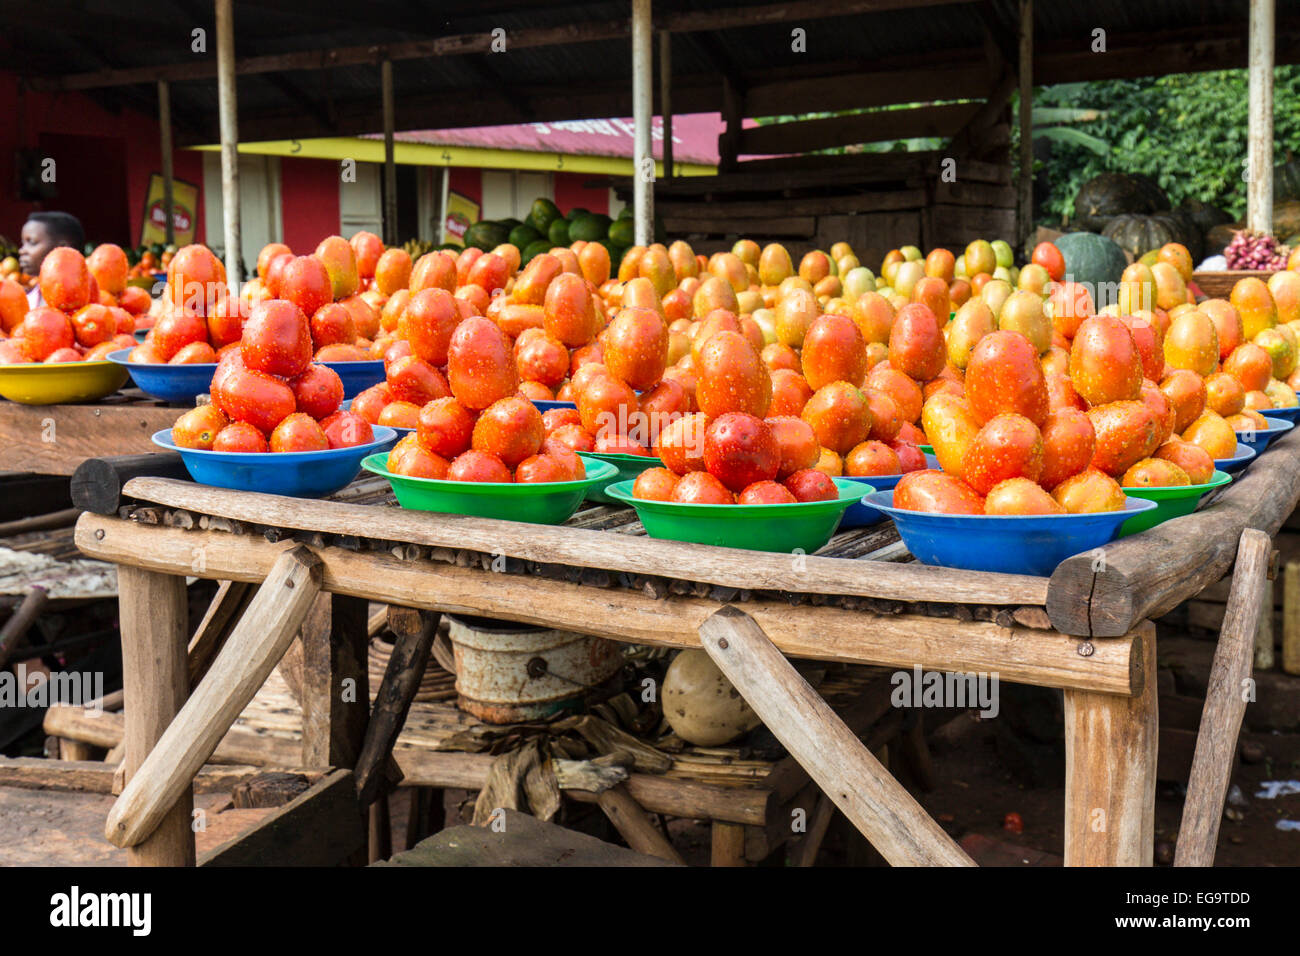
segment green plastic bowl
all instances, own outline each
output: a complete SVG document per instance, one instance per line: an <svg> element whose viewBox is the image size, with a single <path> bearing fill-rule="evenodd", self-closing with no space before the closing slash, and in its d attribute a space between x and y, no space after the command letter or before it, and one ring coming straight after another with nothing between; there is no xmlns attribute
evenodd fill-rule
<svg viewBox="0 0 1300 956"><path fill-rule="evenodd" d="M1124 537L1144 531L1168 520L1190 514L1194 511L1205 494L1232 481L1232 475L1216 469L1209 483L1183 486L1145 487L1126 487L1122 489L1128 497L1141 498L1156 502L1157 508L1139 514L1124 523L1119 532L1119 537Z"/></svg>
<svg viewBox="0 0 1300 956"><path fill-rule="evenodd" d="M918 446L922 453L928 455L934 455L934 449L931 444L922 444Z"/></svg>
<svg viewBox="0 0 1300 956"><path fill-rule="evenodd" d="M611 464L616 467L617 473L601 483L592 486L588 489L586 497L589 501L605 503L615 503L614 499L605 494L605 488L614 483L626 480L634 481L643 472L654 467L662 467L663 463L658 457L616 453L580 452L579 457L597 462Z"/></svg>
<svg viewBox="0 0 1300 956"><path fill-rule="evenodd" d="M507 483L465 482L408 477L393 474L386 468L387 452L369 456L362 461L362 468L389 480L399 504L409 510L427 511L546 524L560 524L574 515L591 485L610 480L617 470L613 464L594 462L587 464L588 478L578 481L539 483Z"/></svg>
<svg viewBox="0 0 1300 956"><path fill-rule="evenodd" d="M649 537L759 551L811 554L825 545L837 529L846 510L874 490L869 484L834 478L840 498L828 501L757 505L705 505L644 500L632 498L633 481L621 481L608 486L605 491L610 497L634 507Z"/></svg>

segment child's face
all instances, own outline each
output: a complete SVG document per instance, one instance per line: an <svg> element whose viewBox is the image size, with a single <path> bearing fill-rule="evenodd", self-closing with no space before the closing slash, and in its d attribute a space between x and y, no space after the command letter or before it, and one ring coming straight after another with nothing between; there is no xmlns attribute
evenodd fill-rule
<svg viewBox="0 0 1300 956"><path fill-rule="evenodd" d="M45 223L28 220L23 226L20 236L19 262L22 272L28 275L38 275L41 264L48 253L59 244L50 235Z"/></svg>

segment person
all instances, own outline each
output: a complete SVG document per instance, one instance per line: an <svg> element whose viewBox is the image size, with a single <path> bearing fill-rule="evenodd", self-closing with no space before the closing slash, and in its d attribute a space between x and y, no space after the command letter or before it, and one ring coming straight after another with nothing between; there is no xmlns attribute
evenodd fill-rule
<svg viewBox="0 0 1300 956"><path fill-rule="evenodd" d="M50 251L63 245L80 250L85 242L84 230L79 218L67 213L56 211L37 211L29 215L21 230L20 239L19 264L23 273L32 276L38 275L42 263ZM38 283L28 292L29 308L36 308L45 304Z"/></svg>

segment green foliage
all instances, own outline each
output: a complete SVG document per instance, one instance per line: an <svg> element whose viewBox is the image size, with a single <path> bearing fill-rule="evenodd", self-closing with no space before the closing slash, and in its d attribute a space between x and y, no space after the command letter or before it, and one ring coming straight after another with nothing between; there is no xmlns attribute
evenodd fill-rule
<svg viewBox="0 0 1300 956"><path fill-rule="evenodd" d="M1247 153L1248 87L1246 70L1228 70L1140 79L1061 84L1037 89L1034 108L1083 107L1105 111L1086 126L1089 134L1109 145L1104 154L1054 141L1051 160L1046 166L1050 184L1050 199L1039 213L1041 223L1058 223L1071 212L1080 185L1106 170L1147 174L1158 182L1175 206L1187 198L1218 205L1237 218L1243 214L1245 203L1244 161ZM1278 66L1274 79L1274 128L1275 162L1281 163L1289 149L1300 153L1300 66Z"/></svg>

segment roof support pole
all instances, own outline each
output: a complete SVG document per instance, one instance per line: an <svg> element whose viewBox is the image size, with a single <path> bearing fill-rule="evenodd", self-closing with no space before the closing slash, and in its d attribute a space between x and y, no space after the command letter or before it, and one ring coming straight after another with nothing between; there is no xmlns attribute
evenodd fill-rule
<svg viewBox="0 0 1300 956"><path fill-rule="evenodd" d="M651 0L632 0L632 45L634 144L634 210L635 244L646 247L653 241L655 167L651 145L651 123L653 82L652 69L652 43Z"/></svg>
<svg viewBox="0 0 1300 956"><path fill-rule="evenodd" d="M1248 62L1249 66L1247 188L1247 207L1246 226L1250 230L1268 233L1272 231L1273 177L1273 84L1275 37L1275 0L1251 0L1249 15Z"/></svg>
<svg viewBox="0 0 1300 956"><path fill-rule="evenodd" d="M219 116L221 152L224 238L227 280L234 288L243 282L240 221L238 131L233 25L233 0L215 0L218 79Z"/></svg>
<svg viewBox="0 0 1300 956"><path fill-rule="evenodd" d="M395 105L394 101L392 64L391 60L385 59L381 65L382 106L384 130L384 192L383 235L385 245L396 245L398 241L397 232L397 207L395 153L394 149Z"/></svg>
<svg viewBox="0 0 1300 956"><path fill-rule="evenodd" d="M1020 0L1019 55L1018 73L1019 85L1019 165L1020 169L1019 190L1019 238L1022 242L1028 239L1033 228L1033 145L1032 141L1033 71L1033 35L1034 31L1033 0Z"/></svg>
<svg viewBox="0 0 1300 956"><path fill-rule="evenodd" d="M671 179L673 175L673 155L671 87L671 33L667 31L659 31L660 110L662 119L663 144L662 149L663 174L665 179Z"/></svg>
<svg viewBox="0 0 1300 956"><path fill-rule="evenodd" d="M163 184L163 208L166 219L165 228L165 240L168 245L175 243L174 218L174 174L169 82L164 79L157 82L160 136L161 161Z"/></svg>

